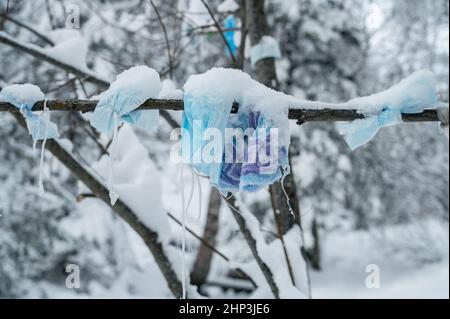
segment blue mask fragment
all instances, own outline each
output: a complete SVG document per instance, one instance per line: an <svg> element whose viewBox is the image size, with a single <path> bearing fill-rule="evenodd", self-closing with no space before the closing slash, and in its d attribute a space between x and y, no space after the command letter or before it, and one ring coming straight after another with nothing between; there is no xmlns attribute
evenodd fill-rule
<svg viewBox="0 0 450 319"><path fill-rule="evenodd" d="M119 197L119 195L114 186L116 177L114 165L118 157L117 141L118 137L118 127L125 122L151 133L156 132L159 118L159 110L135 110L141 105L149 99L158 97L162 87L159 75L156 71L146 66L137 66L129 69L118 75L115 82L110 85L109 89L101 94L95 110L92 115L91 120L91 125L104 134L114 134L110 148L110 171L108 176L107 183L111 200L111 205L114 205Z"/></svg>
<svg viewBox="0 0 450 319"><path fill-rule="evenodd" d="M364 119L359 119L349 123L342 123L337 125L338 129L351 149L354 150L369 142L378 132L382 128L402 123L402 114L414 114L423 112L426 109L436 108L438 103L438 98L435 79L433 73L426 71L421 71L414 74L387 91L369 97L356 99L348 104L350 105L355 104L358 108L365 104L370 105L376 104L375 106L381 110L377 114L369 115Z"/></svg>
<svg viewBox="0 0 450 319"><path fill-rule="evenodd" d="M147 93L136 90L132 88L127 89L123 88L117 89L109 90L102 94L91 119L91 125L93 126L99 131L106 134L113 132L114 128L124 123L128 123L132 125L143 129L150 132L154 132L157 127L159 116L159 110L144 110L146 111L134 110L137 108L147 100Z"/></svg>
<svg viewBox="0 0 450 319"><path fill-rule="evenodd" d="M31 84L16 84L4 88L0 93L0 99L13 105L21 111L26 121L28 130L34 141L41 140L58 138L59 136L58 129L56 125L45 118L37 115L31 111L35 103L44 99L44 95L40 89L36 86Z"/></svg>
<svg viewBox="0 0 450 319"><path fill-rule="evenodd" d="M235 57L236 55L237 47L235 41L235 30L237 27L237 23L236 19L234 15L229 15L224 21L224 27L226 31L224 31L224 36L231 50L231 52ZM230 53L227 48L226 52L229 56Z"/></svg>
<svg viewBox="0 0 450 319"><path fill-rule="evenodd" d="M271 123L259 112L243 111L238 114L230 115L232 103L207 96L194 96L187 92L185 93L182 135L182 152L183 161L190 164L196 171L209 177L211 184L224 194L229 192L234 193L242 191L255 192L264 188L279 180L289 171L288 154L287 148L282 145L278 146L278 136L273 137L270 133ZM235 138L231 142L226 140L225 129L240 129L245 134L244 145L245 154L240 158L237 154L237 142ZM205 151L212 140L204 137L212 133L217 132L214 151L215 161L205 161ZM261 152L265 152L273 157L268 160L262 160ZM229 155L232 160L227 160Z"/></svg>
<svg viewBox="0 0 450 319"><path fill-rule="evenodd" d="M135 110L147 100L153 98L157 98L161 88L161 84L159 76L153 69L145 66L137 66L125 71L117 77L117 80L112 84L108 90L102 93L99 97L99 101L91 118L91 125L101 132L107 134L111 134L117 126L124 123L128 123L149 132L156 132L159 116L159 110Z"/></svg>

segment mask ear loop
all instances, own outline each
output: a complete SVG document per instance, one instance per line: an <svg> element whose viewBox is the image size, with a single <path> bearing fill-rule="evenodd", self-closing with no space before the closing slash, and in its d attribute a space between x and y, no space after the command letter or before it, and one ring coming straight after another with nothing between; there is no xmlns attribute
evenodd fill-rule
<svg viewBox="0 0 450 319"><path fill-rule="evenodd" d="M115 204L119 197L119 195L114 189L114 161L116 158L117 147L118 137L118 119L117 114L115 111L113 114L113 126L114 124L113 136L109 158L110 163L109 164L109 174L107 182L107 185L109 190L109 194L111 202L111 205L115 205Z"/></svg>
<svg viewBox="0 0 450 319"><path fill-rule="evenodd" d="M189 170L191 174L191 186L189 195L189 199L188 200L185 208L186 212L189 211L189 208L192 202L193 197L194 193L195 180L194 173L191 171L193 170ZM184 190L184 186L183 181L184 176L183 175L182 178L182 185ZM184 172L184 164L182 164L183 172ZM184 173L182 174L184 175Z"/></svg>
<svg viewBox="0 0 450 319"><path fill-rule="evenodd" d="M45 147L47 139L48 131L48 124L50 120L50 113L48 108L47 107L47 99L44 100L44 105L43 112L41 116L44 118L45 122L45 127L44 138L41 147L40 157L39 172L38 186L39 190L39 194L42 195L46 192L45 191L43 184L43 179L42 175L44 156ZM40 134L40 124L38 127L38 138ZM36 139L33 144L33 148L35 148L37 139Z"/></svg>
<svg viewBox="0 0 450 319"><path fill-rule="evenodd" d="M291 206L289 197L285 188L284 182L286 177L289 175L289 171L282 168L281 169L282 173L282 177L280 182L281 184L282 189L285 196L288 207L290 213L294 219L295 221L295 215Z"/></svg>
<svg viewBox="0 0 450 319"><path fill-rule="evenodd" d="M182 212L182 254L182 272L181 276L182 286L182 299L187 299L187 293L186 282L187 278L185 268L186 270L186 227L187 213L192 202L193 197L194 193L195 183L199 190L199 213L197 217L197 221L201 218L202 206L201 208L202 193L200 179L191 167L189 170L191 174L191 187L187 204L185 194L184 175L184 169L185 165L181 163L180 170L181 198Z"/></svg>
<svg viewBox="0 0 450 319"><path fill-rule="evenodd" d="M194 183L196 184L198 191L199 200L198 205L198 213L196 217L195 218L196 221L199 221L201 219L202 213L202 189L200 179L198 175L191 166L190 168L191 174L193 179L192 188L195 188L194 187ZM192 194L193 193L193 189L192 190Z"/></svg>

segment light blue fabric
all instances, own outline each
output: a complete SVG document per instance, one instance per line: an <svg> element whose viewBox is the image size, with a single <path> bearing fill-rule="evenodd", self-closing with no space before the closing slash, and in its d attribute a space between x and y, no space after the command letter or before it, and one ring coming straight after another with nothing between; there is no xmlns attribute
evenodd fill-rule
<svg viewBox="0 0 450 319"><path fill-rule="evenodd" d="M210 178L210 183L222 193L253 192L259 191L283 177L284 173L289 171L288 150L283 146L278 146L275 163L261 163L259 153L262 145L260 140L265 140L266 154L270 154L270 144L274 142L270 140L270 123L258 112L240 112L236 114L230 115L232 105L231 101L224 101L205 96L192 96L189 92L185 92L182 131L182 147L181 154L184 162L189 164L198 172ZM253 129L254 134L245 138L245 154L243 159L237 159L235 140L231 143L233 163L226 163L225 146L225 128L240 128L244 132L248 129ZM221 135L222 143L216 154L220 160L216 162L208 163L201 157L206 145L212 141L203 139L206 129L215 128ZM259 155L256 162L249 159L249 155L252 151Z"/></svg>
<svg viewBox="0 0 450 319"><path fill-rule="evenodd" d="M273 38L269 36L264 36L259 43L251 47L250 52L250 57L251 63L254 67L258 61L269 58L278 59L282 57L278 42Z"/></svg>
<svg viewBox="0 0 450 319"><path fill-rule="evenodd" d="M271 122L266 119L260 112L251 111L249 112L240 112L232 117L237 117L238 121L229 121L228 126L235 128L239 128L245 131L253 131L253 133L247 136L245 146L246 153L242 162L236 161L232 163L225 162L222 164L220 182L218 188L223 192L235 193L240 191L251 192L256 192L268 186L281 179L285 174L289 172L288 149L283 145L279 145L279 140L273 140L278 138L278 135L272 137L270 130L273 128ZM236 151L236 143L234 140L232 145L233 153L233 159L237 158ZM257 154L257 160L250 159L249 154ZM264 152L268 158L263 159L260 152ZM271 148L276 143L278 143L277 147ZM273 150L276 154L271 154Z"/></svg>
<svg viewBox="0 0 450 319"><path fill-rule="evenodd" d="M216 128L223 133L227 124L229 115L232 107L232 103L221 102L206 96L195 97L185 92L184 101L184 107L182 129L182 156L184 161L190 164L199 172L210 177L210 180L213 185L218 185L220 180L221 170L222 163L205 163L202 159L202 151L205 143L202 138L206 129L211 128ZM224 152L223 148L218 156L222 157Z"/></svg>
<svg viewBox="0 0 450 319"><path fill-rule="evenodd" d="M425 109L437 107L438 99L434 77L431 73L424 71L415 74L398 85L386 93L382 99L382 111L372 116L362 119L356 120L350 123L346 123L338 124L338 129L351 149L354 150L369 142L377 133L381 128L403 123L402 114L414 114L423 112ZM364 104L364 97L359 101Z"/></svg>
<svg viewBox="0 0 450 319"><path fill-rule="evenodd" d="M126 122L147 131L152 132L156 131L159 117L159 110L144 110L146 111L134 110L147 100L147 93L140 90L137 90L131 87L127 88L119 87L121 88L111 88L100 95L100 99L91 118L91 124L102 133L109 134L113 131L116 126Z"/></svg>
<svg viewBox="0 0 450 319"><path fill-rule="evenodd" d="M27 125L28 130L34 141L38 140L51 139L58 138L59 136L57 125L40 116L39 116L32 112L32 109L35 103L42 99L28 98L20 97L18 93L21 90L15 90L11 89L13 86L9 87L5 87L0 93L0 100L3 100L13 105L19 109L25 118ZM19 87L25 85L13 85L16 89ZM42 96L43 99L43 93Z"/></svg>
<svg viewBox="0 0 450 319"><path fill-rule="evenodd" d="M224 33L225 38L230 48L233 55L234 56L236 56L237 47L235 41L235 30L234 30L237 26L237 22L235 16L233 15L229 15L224 21L224 26L226 31ZM226 52L229 56L230 53L228 49L227 48Z"/></svg>

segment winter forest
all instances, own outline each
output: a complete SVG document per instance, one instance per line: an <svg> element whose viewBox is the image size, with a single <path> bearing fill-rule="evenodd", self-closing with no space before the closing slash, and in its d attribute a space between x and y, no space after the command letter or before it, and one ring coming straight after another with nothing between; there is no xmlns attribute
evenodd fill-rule
<svg viewBox="0 0 450 319"><path fill-rule="evenodd" d="M448 128L449 71L449 2L445 0L0 0L0 298L279 299L449 299L449 151Z"/></svg>

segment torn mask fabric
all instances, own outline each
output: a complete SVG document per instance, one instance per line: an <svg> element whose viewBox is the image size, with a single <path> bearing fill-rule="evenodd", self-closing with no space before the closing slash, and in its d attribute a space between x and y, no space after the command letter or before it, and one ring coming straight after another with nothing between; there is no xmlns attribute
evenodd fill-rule
<svg viewBox="0 0 450 319"><path fill-rule="evenodd" d="M37 86L30 84L16 84L4 88L0 93L0 99L13 105L20 110L26 121L28 130L34 141L38 140L53 139L59 137L58 129L56 125L44 117L39 116L31 111L35 103L44 99L44 95Z"/></svg>
<svg viewBox="0 0 450 319"><path fill-rule="evenodd" d="M268 186L280 179L289 172L288 155L287 147L279 145L278 136L268 120L264 118L260 112L244 111L234 115L230 115L232 104L228 101L222 101L204 96L197 97L185 93L182 138L182 156L184 161L192 165L196 171L209 177L211 184L224 194L243 191L250 192L255 192ZM229 132L236 132L236 128L241 133L241 138L230 138ZM210 151L214 153L209 159ZM214 142L210 137L215 136ZM209 160L204 159L207 154Z"/></svg>
<svg viewBox="0 0 450 319"><path fill-rule="evenodd" d="M414 74L386 92L381 95L369 97L369 102L378 103L381 110L378 114L370 115L367 118L356 120L350 123L344 123L337 125L338 129L351 149L354 150L369 142L377 133L382 128L402 123L402 114L414 114L423 112L426 109L436 108L438 103L438 98L435 78L431 72L421 71ZM366 101L360 100L361 104Z"/></svg>

